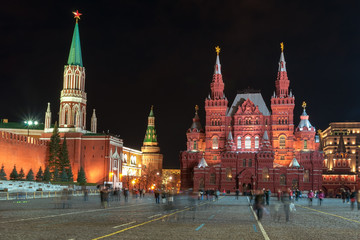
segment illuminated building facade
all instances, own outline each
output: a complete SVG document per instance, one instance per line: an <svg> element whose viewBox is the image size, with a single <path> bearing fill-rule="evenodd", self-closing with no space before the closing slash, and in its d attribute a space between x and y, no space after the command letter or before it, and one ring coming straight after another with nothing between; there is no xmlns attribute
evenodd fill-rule
<svg viewBox="0 0 360 240"><path fill-rule="evenodd" d="M356 188L360 188L359 175L360 171L359 158L360 130L360 122L333 122L325 131L318 131L321 138L321 144L324 152L323 173L323 186L329 196L334 196L342 190L353 190Z"/></svg>
<svg viewBox="0 0 360 240"><path fill-rule="evenodd" d="M217 55L213 77L210 87L211 92L205 100L205 108L206 116L204 129L201 125L197 106L192 125L187 132L187 150L180 153L181 169L181 181L183 189L191 188L195 190L202 189L216 189L230 191L237 189L244 192L253 189L270 188L272 192L289 188L298 188L302 190L321 189L322 152L318 150L319 144L315 129L309 122L309 117L305 110L307 104L303 105L304 109L298 127L294 129L293 111L295 106L295 97L289 89L290 82L287 75L285 58L282 46L277 77L275 84L275 91L271 99L271 113L259 91L249 90L238 92L231 106L228 106L228 101L224 93L224 82L222 76L219 56L220 48L216 48Z"/></svg>

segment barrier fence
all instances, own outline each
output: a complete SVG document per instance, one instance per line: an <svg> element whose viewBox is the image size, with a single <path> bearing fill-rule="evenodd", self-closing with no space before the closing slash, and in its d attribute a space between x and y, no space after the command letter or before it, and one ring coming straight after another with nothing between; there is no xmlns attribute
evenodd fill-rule
<svg viewBox="0 0 360 240"><path fill-rule="evenodd" d="M61 197L64 193L64 191L47 191L49 192L43 191L39 191L35 192L0 192L0 200L20 200L48 198L52 198ZM65 193L69 196L84 196L84 191L82 190L70 190ZM88 195L97 195L99 194L99 190L93 190L89 189L88 191Z"/></svg>

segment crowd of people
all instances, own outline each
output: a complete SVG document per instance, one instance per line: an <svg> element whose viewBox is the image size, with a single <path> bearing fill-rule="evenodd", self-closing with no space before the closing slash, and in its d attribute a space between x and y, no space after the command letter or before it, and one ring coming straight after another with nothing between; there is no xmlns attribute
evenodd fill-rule
<svg viewBox="0 0 360 240"><path fill-rule="evenodd" d="M307 198L309 207L313 206L314 199L318 199L318 205L321 206L325 197L325 193L321 190L317 191L309 190L305 197L299 189L293 189L295 190L288 189L287 191L283 191L279 190L276 195L278 201L274 202L272 208L272 215L275 221L279 221L281 216L280 209L283 208L285 216L285 220L289 221L290 216L290 212L296 211L294 202L298 201L300 197L301 198ZM248 194L250 198L250 203L253 209L256 213L258 220L261 220L264 212L269 213L267 206L270 206L270 201L271 193L270 189L266 190L265 189L261 190L250 191ZM347 203L350 204L351 210L355 209L356 202L358 210L360 210L360 190L356 191L342 190L341 196L343 203ZM237 200L238 196L238 191L236 191L235 195Z"/></svg>

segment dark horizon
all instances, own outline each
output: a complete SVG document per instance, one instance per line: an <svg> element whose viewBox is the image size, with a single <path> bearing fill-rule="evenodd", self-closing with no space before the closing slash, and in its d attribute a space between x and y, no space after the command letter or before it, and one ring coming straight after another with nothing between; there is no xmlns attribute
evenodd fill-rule
<svg viewBox="0 0 360 240"><path fill-rule="evenodd" d="M63 68L67 61L75 21L71 12L78 10L83 14L79 23L83 63L86 70L87 114L87 128L90 129L91 109L96 108L98 123L98 132L106 131L120 136L124 141L124 146L137 149L141 148L147 125L147 117L153 104L159 144L164 155L164 168L179 168L179 152L186 149L186 132L192 122L195 105L199 105L201 122L205 126L204 100L208 96L216 57L215 46L221 46L220 58L225 86L225 94L231 106L237 92L249 88L260 90L270 111L270 98L274 90L280 52L280 41L285 43L284 51L290 86L295 97L294 123L295 127L299 124L303 101L307 101L307 109L312 125L319 129L326 129L332 121L360 121L357 93L360 83L352 80L359 76L360 57L359 3L342 4L335 1L317 2L242 1L226 2L208 2L199 0L194 2L140 1L109 3L71 1L58 3L21 1L3 4L0 13L2 34L1 77L3 91L0 97L2 104L0 119L6 118L13 122L21 122L30 117L44 123L47 102L51 102L52 122L56 122L63 80Z"/></svg>

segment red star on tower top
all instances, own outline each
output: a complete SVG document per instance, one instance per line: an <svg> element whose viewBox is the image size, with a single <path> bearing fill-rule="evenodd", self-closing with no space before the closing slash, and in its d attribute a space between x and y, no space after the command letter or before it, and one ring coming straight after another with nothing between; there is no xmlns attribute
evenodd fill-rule
<svg viewBox="0 0 360 240"><path fill-rule="evenodd" d="M73 12L74 16L74 17L76 20L77 22L79 18L80 20L80 16L83 15L77 11L79 10L76 10L76 12Z"/></svg>

